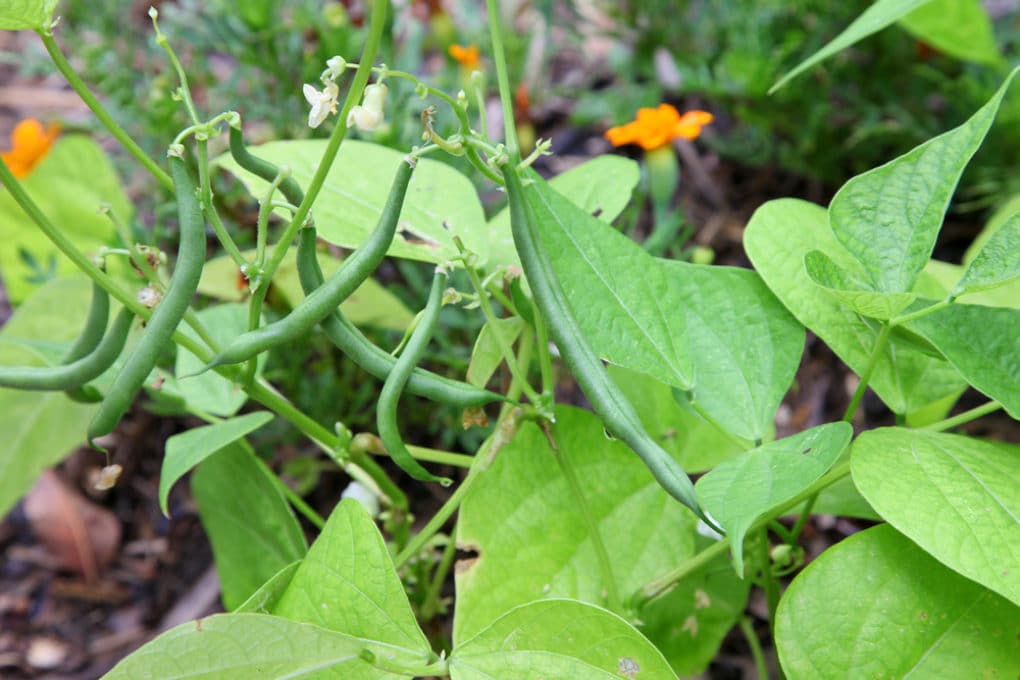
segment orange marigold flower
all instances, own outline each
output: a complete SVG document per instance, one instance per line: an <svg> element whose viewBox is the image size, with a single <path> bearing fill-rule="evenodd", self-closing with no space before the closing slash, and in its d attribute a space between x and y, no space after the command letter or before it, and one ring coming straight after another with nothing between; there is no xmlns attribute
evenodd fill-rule
<svg viewBox="0 0 1020 680"><path fill-rule="evenodd" d="M20 179L28 176L34 167L47 153L61 131L59 125L53 124L44 127L40 121L33 119L26 119L18 122L11 135L11 150L0 153L0 157L9 168L14 176Z"/></svg>
<svg viewBox="0 0 1020 680"><path fill-rule="evenodd" d="M630 144L638 144L646 150L653 150L668 144L677 137L692 140L699 136L703 126L712 122L713 117L710 113L696 110L685 112L682 116L674 106L665 103L656 108L642 108L638 110L635 120L624 125L611 128L605 132L605 137L615 146Z"/></svg>
<svg viewBox="0 0 1020 680"><path fill-rule="evenodd" d="M479 51L479 47L474 44L465 47L465 46L454 44L448 48L449 55L467 69L474 69L478 67L480 60Z"/></svg>

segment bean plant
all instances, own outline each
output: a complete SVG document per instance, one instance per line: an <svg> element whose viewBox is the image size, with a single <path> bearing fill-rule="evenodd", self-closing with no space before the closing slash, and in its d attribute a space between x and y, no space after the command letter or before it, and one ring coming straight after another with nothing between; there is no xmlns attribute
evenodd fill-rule
<svg viewBox="0 0 1020 680"><path fill-rule="evenodd" d="M226 611L172 628L124 658L106 678L671 678L703 672L732 628L743 631L761 677L769 675L760 635L770 636L785 677L1016 677L1020 670L1020 448L950 432L996 410L1020 419L1020 213L999 219L959 266L931 259L937 235L960 176L991 127L1017 71L963 124L844 184L827 208L794 198L769 201L753 214L743 239L754 270L659 259L612 227L638 180L638 165L620 156L598 157L548 180L530 167L550 144L525 154L518 145L498 2L487 0L492 62L502 110L503 136L486 119L484 74L470 76L470 91L447 93L376 62L390 9L388 0L373 0L358 61L338 55L326 62L319 84L305 85L311 127L333 126L328 139L246 145L240 113L200 114L184 69L151 11L155 34L180 82L176 95L192 122L168 142L165 160L148 157L105 111L56 46L55 0L20 0L0 6L0 30L34 29L63 74L106 128L175 201L180 240L172 259L122 233L131 205L98 163L59 198L45 158L36 176L0 163L4 205L16 206L22 221L11 243L38 259L55 247L83 277L62 278L29 294L3 332L0 403L18 419L62 424L37 431L21 426L0 487L4 510L68 447L87 441L101 458L117 425L143 388L155 399L175 399L208 423L167 440L158 499L166 513L171 489L186 474L213 547ZM264 357L319 332L379 382L375 431L354 433L339 421L329 428L298 410L264 375ZM373 344L344 311L351 294L369 284L388 256L435 265L427 298L395 353ZM804 352L808 328L860 378L844 418L777 439L774 422ZM254 452L249 436L276 419L286 422L356 481L323 519ZM489 428L473 456L407 444L400 423L423 400L462 409L464 427ZM466 377L435 373L419 365L442 322L442 307L459 306L484 320ZM235 174L259 201L256 249L242 252L217 210L210 177L217 168ZM423 145L399 151L347 137L351 127L369 131L410 112L384 109L388 90L400 87L419 95ZM812 514L872 519L874 525L832 546L806 566L800 538ZM416 522L412 500L391 473L398 469L417 482L452 487L440 509ZM506 194L507 207L487 219L473 184L441 156L454 156ZM923 5L882 1L829 52ZM861 400L869 388L896 417L896 426L855 432ZM247 302L196 305L219 294L208 279L218 271L240 277ZM110 232L80 230L70 192L92 211L104 201ZM294 290L290 312L273 321L263 309L270 284ZM756 630L746 610L754 587L763 592L770 630ZM558 402L556 386L577 383L591 410ZM988 398L982 406L949 415L968 386ZM453 624L449 644L420 626L442 614ZM108 453L100 485L111 487L121 472ZM457 591L451 604L442 592L452 568ZM207 228L225 254L209 258ZM456 121L445 135L435 121L442 112ZM318 530L310 546L298 515ZM341 262L323 241L351 251Z"/></svg>

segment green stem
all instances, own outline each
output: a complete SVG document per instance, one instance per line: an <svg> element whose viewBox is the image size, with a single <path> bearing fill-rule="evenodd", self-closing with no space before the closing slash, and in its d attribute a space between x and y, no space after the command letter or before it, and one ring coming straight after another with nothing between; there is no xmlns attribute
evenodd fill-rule
<svg viewBox="0 0 1020 680"><path fill-rule="evenodd" d="M592 513L572 463L560 449L553 432L548 429L548 424L543 421L542 426L546 432L550 446L571 491L578 510L584 519L592 545L594 549L601 573L605 593L607 608L617 614L623 614L624 610L622 606L608 553L597 523Z"/></svg>
<svg viewBox="0 0 1020 680"><path fill-rule="evenodd" d="M173 183L168 173L164 170L149 156L144 152L122 127L117 124L77 74L60 50L51 33L38 32L40 37L55 66L72 88L112 136L140 163L147 169L154 178L168 190L173 191Z"/></svg>
<svg viewBox="0 0 1020 680"><path fill-rule="evenodd" d="M158 13L154 8L150 8L149 13L156 36L156 41L163 49L167 55L180 81L179 93L193 124L200 125L200 119L191 94L187 75L175 52L164 34L160 31L158 23Z"/></svg>
<svg viewBox="0 0 1020 680"><path fill-rule="evenodd" d="M738 624L748 643L754 663L757 675L759 680L768 680L769 676L768 671L768 666L764 656L760 641L753 628L752 622L749 617L742 616Z"/></svg>
<svg viewBox="0 0 1020 680"><path fill-rule="evenodd" d="M223 224L213 204L213 195L211 187L211 179L208 164L208 155L207 140L198 140L196 146L199 178L200 184L200 197L205 215L217 238L226 251L239 267L248 265L247 261Z"/></svg>
<svg viewBox="0 0 1020 680"><path fill-rule="evenodd" d="M421 618L427 622L440 613L441 591L453 562L456 552L455 530L450 536L439 563L429 584L428 591L421 608Z"/></svg>
<svg viewBox="0 0 1020 680"><path fill-rule="evenodd" d="M499 327L497 318L492 307L488 294L477 273L470 264L466 264L465 269L478 296L478 301L489 327L490 332L498 347L513 377L520 381L520 387L531 403L537 406L542 404L540 397L531 386L517 361L510 342L506 338Z"/></svg>
<svg viewBox="0 0 1020 680"><path fill-rule="evenodd" d="M553 399L555 389L551 355L549 344L548 328L543 316L537 308L533 308L538 356L541 374L542 388L543 395L549 399Z"/></svg>
<svg viewBox="0 0 1020 680"><path fill-rule="evenodd" d="M889 321L889 326L895 327L928 315L940 310L948 306L955 301L951 297L911 313L895 317Z"/></svg>
<svg viewBox="0 0 1020 680"><path fill-rule="evenodd" d="M264 265L268 236L268 221L273 208L273 197L282 182L290 177L290 172L282 168L268 188L260 204L257 222L257 235L255 264L260 268Z"/></svg>
<svg viewBox="0 0 1020 680"><path fill-rule="evenodd" d="M497 75L498 88L503 112L506 148L512 162L516 164L520 159L520 154L513 112L512 93L510 86L506 57L502 39L502 28L498 4L498 0L486 0L489 29Z"/></svg>
<svg viewBox="0 0 1020 680"><path fill-rule="evenodd" d="M921 430L938 432L945 431L966 423L1003 408L1002 404L996 401L991 401L984 404L933 424L920 428Z"/></svg>
<svg viewBox="0 0 1020 680"><path fill-rule="evenodd" d="M866 390L875 369L883 351L893 326L891 324L883 324L882 328L877 336L875 344L868 362L864 370L860 375L860 382L845 412L842 420L846 422L852 422L853 418Z"/></svg>
<svg viewBox="0 0 1020 680"><path fill-rule="evenodd" d="M271 474L272 478L280 491L286 497L293 507L313 525L320 530L324 528L326 521L292 489L275 474Z"/></svg>
<svg viewBox="0 0 1020 680"><path fill-rule="evenodd" d="M727 536L706 548L672 570L647 584L631 597L637 611L651 601L667 593L689 574L726 552L730 540ZM763 527L776 518L784 515L790 510L850 474L850 462L846 461L838 465L788 501L778 506L764 516L758 518L748 529L748 534Z"/></svg>

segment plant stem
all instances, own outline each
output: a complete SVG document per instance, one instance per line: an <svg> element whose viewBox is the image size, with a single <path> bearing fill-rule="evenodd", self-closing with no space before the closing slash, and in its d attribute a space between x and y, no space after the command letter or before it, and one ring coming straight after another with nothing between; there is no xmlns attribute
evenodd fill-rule
<svg viewBox="0 0 1020 680"><path fill-rule="evenodd" d="M429 589L421 608L421 618L426 621L430 620L440 613L441 591L456 554L455 530L450 536L439 563L436 568L429 585Z"/></svg>
<svg viewBox="0 0 1020 680"><path fill-rule="evenodd" d="M778 584L771 570L771 558L769 548L768 530L763 526L759 531L757 560L761 575L763 589L765 593L769 616L770 629L774 628L775 614L780 598Z"/></svg>
<svg viewBox="0 0 1020 680"><path fill-rule="evenodd" d="M933 424L920 428L921 430L938 432L945 431L966 423L1003 408L1002 404L994 400Z"/></svg>
<svg viewBox="0 0 1020 680"><path fill-rule="evenodd" d="M43 32L38 33L55 66L72 88L111 135L167 190L173 191L173 183L168 173L164 170L149 156L138 145L129 135L109 114L77 74L60 50L52 34Z"/></svg>
<svg viewBox="0 0 1020 680"><path fill-rule="evenodd" d="M541 374L542 388L543 395L547 398L553 399L555 389L551 355L549 344L548 328L543 316L537 308L532 308L535 322L536 340L538 351L538 357Z"/></svg>
<svg viewBox="0 0 1020 680"><path fill-rule="evenodd" d="M541 425L545 432L554 456L569 486L578 510L584 519L600 569L603 583L607 608L617 614L623 614L624 610L622 606L608 553L597 523L592 513L572 463L556 442L554 428L550 429L547 422L542 421Z"/></svg>
<svg viewBox="0 0 1020 680"><path fill-rule="evenodd" d="M746 616L742 616L738 624L748 643L759 680L769 680L768 668L759 639L753 628L750 618Z"/></svg>
<svg viewBox="0 0 1020 680"><path fill-rule="evenodd" d="M631 597L631 601L638 610L653 600L667 593L681 580L689 574L725 552L729 546L729 537L727 536L706 548L672 570L647 584ZM809 498L848 475L850 471L850 462L846 461L838 465L788 501L778 506L764 516L758 518L748 529L748 534L765 526L774 519L783 515Z"/></svg>
<svg viewBox="0 0 1020 680"><path fill-rule="evenodd" d="M883 351L893 326L889 323L883 325L878 335L867 365L864 370L860 375L860 382L845 412L842 420L846 422L852 422L854 416Z"/></svg>
<svg viewBox="0 0 1020 680"><path fill-rule="evenodd" d="M211 181L208 164L208 155L207 140L198 140L196 146L198 171L200 184L200 198L205 216L219 241L229 255L239 267L245 267L248 263L220 219L213 203L213 195L211 187Z"/></svg>
<svg viewBox="0 0 1020 680"><path fill-rule="evenodd" d="M948 306L955 301L948 297L947 299L937 302L929 306L911 313L895 317L888 322L892 328L928 315L940 310Z"/></svg>
<svg viewBox="0 0 1020 680"><path fill-rule="evenodd" d="M513 112L512 96L505 52L502 39L502 28L499 11L498 0L486 0L489 29L497 75L497 79L504 120L505 142L510 161L515 164L520 161L520 155Z"/></svg>
<svg viewBox="0 0 1020 680"><path fill-rule="evenodd" d="M466 264L465 269L478 296L478 301L491 333L513 377L519 381L522 390L532 404L539 406L542 402L539 396L531 386L517 361L511 344L503 334L498 324L499 319L495 315L487 292L474 269L470 264Z"/></svg>

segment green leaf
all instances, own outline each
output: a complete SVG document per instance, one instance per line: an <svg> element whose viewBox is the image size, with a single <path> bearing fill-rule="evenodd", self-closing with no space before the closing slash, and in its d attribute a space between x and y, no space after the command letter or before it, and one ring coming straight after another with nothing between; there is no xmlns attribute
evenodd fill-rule
<svg viewBox="0 0 1020 680"><path fill-rule="evenodd" d="M222 591L224 605L229 611L242 604L268 580L289 564L304 557L307 548L302 531L290 508L265 465L240 443L235 442L204 461L192 474L191 487L203 524L211 542Z"/></svg>
<svg viewBox="0 0 1020 680"><path fill-rule="evenodd" d="M170 490L174 483L195 466L213 454L272 420L274 415L267 411L259 411L203 427L194 428L183 433L170 437L167 441L160 475L159 492L159 504L164 515L169 517L167 502Z"/></svg>
<svg viewBox="0 0 1020 680"><path fill-rule="evenodd" d="M454 644L469 638L507 609L544 597L568 597L604 605L606 588L582 510L543 433L535 424L524 424L466 495L460 509L457 536L458 546L479 552L479 558L459 566L456 573L457 596L454 623ZM607 548L615 587L622 596L629 593L694 554L695 517L661 490L642 463L622 443L607 439L600 420L588 411L563 406L557 408L555 430L560 455L574 468L587 506ZM656 538L669 535L669 542ZM522 559L529 567L521 570Z"/></svg>
<svg viewBox="0 0 1020 680"><path fill-rule="evenodd" d="M852 369L859 374L867 365L879 331L878 323L870 323L819 288L808 276L803 264L804 256L812 250L820 250L842 267L853 270L854 262L829 230L825 209L795 198L769 201L755 212L745 231L744 247L755 268L772 291L798 320L814 332ZM869 385L894 412L904 414L916 411L937 400L960 391L965 385L956 370L945 361L893 337L880 357Z"/></svg>
<svg viewBox="0 0 1020 680"><path fill-rule="evenodd" d="M804 263L808 276L818 285L824 288L843 304L861 315L882 320L891 319L900 313L916 299L916 293L880 293L869 290L867 282L843 269L823 252L818 250L807 252Z"/></svg>
<svg viewBox="0 0 1020 680"><path fill-rule="evenodd" d="M635 408L647 432L690 473L700 472L711 468L725 460L730 459L751 448L752 442L735 438L706 420L689 407L677 402L670 387L644 374L611 364L608 370L616 386Z"/></svg>
<svg viewBox="0 0 1020 680"><path fill-rule="evenodd" d="M743 574L743 540L747 530L755 520L774 508L793 498L829 470L849 444L854 429L847 423L837 422L820 426L787 438L768 443L738 458L722 463L697 481L695 486L700 505L728 532L736 573Z"/></svg>
<svg viewBox="0 0 1020 680"><path fill-rule="evenodd" d="M19 498L29 491L43 470L63 459L78 445L84 442L87 426L99 405L73 402L61 392L32 392L0 388L0 430L3 434L3 445L0 450L0 516L4 515ZM88 280L80 275L56 280L37 290L16 311L0 330L0 363L7 365L44 365L56 363L84 324L90 291Z"/></svg>
<svg viewBox="0 0 1020 680"><path fill-rule="evenodd" d="M460 237L468 251L476 254L482 263L488 256L488 241L483 210L471 181L449 165L433 160L421 159L412 177L401 213L397 236L388 252L391 256L438 263L457 258L459 251L453 241L454 236ZM405 154L376 144L347 139L341 147L314 206L318 235L325 240L346 248L355 248L366 239L377 223L389 193L394 175ZM294 178L303 186L309 185L327 145L327 140L298 140L272 142L249 149L253 154L277 165L290 167ZM253 195L262 196L270 184L239 168L229 156L222 156L216 162L239 177Z"/></svg>
<svg viewBox="0 0 1020 680"><path fill-rule="evenodd" d="M999 402L1013 418L1020 419L1020 352L1020 309L989 307L957 303L908 323L936 347L972 386Z"/></svg>
<svg viewBox="0 0 1020 680"><path fill-rule="evenodd" d="M722 640L744 613L751 581L737 577L727 555L722 555L704 566L688 574L669 592L646 606L639 612L640 630L660 650L677 674L684 677L702 675L717 654ZM699 536L697 542L698 552L711 545L710 540Z"/></svg>
<svg viewBox="0 0 1020 680"><path fill-rule="evenodd" d="M298 621L313 623L323 628L378 641L400 650L402 654L427 659L431 653L429 644L417 623L382 537L371 518L356 500L347 499L340 502L272 610L275 615Z"/></svg>
<svg viewBox="0 0 1020 680"><path fill-rule="evenodd" d="M407 658L401 651L374 642L273 616L242 613L215 615L177 626L148 643L117 664L102 680L179 680L183 678L203 678L219 680L260 680L292 678L313 678L317 680L389 680L407 676L386 672L374 667L361 657L365 650L392 662L416 663L417 659Z"/></svg>
<svg viewBox="0 0 1020 680"><path fill-rule="evenodd" d="M971 262L960 280L953 289L953 297L957 297L965 292L983 290L997 287L1020 277L1020 211L1011 216L990 237Z"/></svg>
<svg viewBox="0 0 1020 680"><path fill-rule="evenodd" d="M5 0L0 9L0 30L20 30L24 29L39 30L48 30L52 22L52 16L58 0Z"/></svg>
<svg viewBox="0 0 1020 680"><path fill-rule="evenodd" d="M847 476L834 483L821 492L813 508L813 514L825 514L878 521L882 519L862 496L855 486L851 477ZM800 508L796 508L799 515Z"/></svg>
<svg viewBox="0 0 1020 680"><path fill-rule="evenodd" d="M916 288L919 295L934 300L945 299L964 273L964 267L931 259L919 278ZM990 289L962 292L960 296L969 304L1020 309L1020 280L1014 280Z"/></svg>
<svg viewBox="0 0 1020 680"><path fill-rule="evenodd" d="M232 611L236 613L257 613L268 614L288 587L302 561L295 561L282 568L261 586L246 600Z"/></svg>
<svg viewBox="0 0 1020 680"><path fill-rule="evenodd" d="M800 74L857 42L885 28L916 9L926 4L929 0L877 0L841 33L817 52L787 73L769 89L770 95Z"/></svg>
<svg viewBox="0 0 1020 680"><path fill-rule="evenodd" d="M853 677L882 678L951 678L1016 677L1020 670L1020 609L991 592L949 570L889 526L883 525L855 534L827 550L794 579L781 600L777 611L775 635L781 665L787 677L820 679Z"/></svg>
<svg viewBox="0 0 1020 680"><path fill-rule="evenodd" d="M629 203L640 178L640 166L634 161L617 155L602 155L580 164L550 179L549 183L554 189L581 209L606 223L612 223L623 211ZM490 258L485 268L490 271L500 266L520 266L512 236L508 209L504 207L488 223L490 247Z"/></svg>
<svg viewBox="0 0 1020 680"><path fill-rule="evenodd" d="M228 417L233 415L247 402L247 395L240 386L212 371L208 371L197 376L193 375L205 367L206 363L181 346L177 351L175 370L177 376L191 376L171 383L170 389L177 389L190 407L217 416ZM243 304L221 304L201 310L197 316L215 342L222 346L247 329L248 317L248 306ZM194 330L188 324L182 324L179 331L203 344ZM260 374L267 358L263 353L257 360L256 376Z"/></svg>
<svg viewBox="0 0 1020 680"><path fill-rule="evenodd" d="M473 348L471 358L466 375L467 382L477 386L484 387L489 381L496 370L503 361L503 357L492 331L490 323L486 323L480 331ZM518 316L495 320L499 332L505 341L511 344L516 341L524 327L524 320Z"/></svg>
<svg viewBox="0 0 1020 680"><path fill-rule="evenodd" d="M524 188L533 210L543 244L573 313L595 351L609 362L637 370L689 393L692 406L705 417L741 439L760 440L771 429L777 407L793 379L804 343L804 332L753 272L736 268L696 265L651 257L639 245L569 202L538 178Z"/></svg>
<svg viewBox="0 0 1020 680"><path fill-rule="evenodd" d="M454 647L448 661L451 680L531 680L535 678L551 680L639 678L643 680L673 680L676 676L660 652L625 620L610 612L586 603L565 599L554 599L529 603L510 610L474 637Z"/></svg>
<svg viewBox="0 0 1020 680"><path fill-rule="evenodd" d="M340 309L357 326L373 326L379 328L402 331L410 325L413 315L401 301L373 278L369 278L363 283L341 304ZM239 276L238 267L231 257L225 255L208 261L203 269L198 291L213 298L235 302L243 301L249 296L247 286L238 287ZM305 297L298 277L295 259L296 249L291 249L284 258L273 280L273 288L291 307L295 306ZM342 260L320 251L317 256L324 275L328 277L339 267ZM255 251L247 251L242 254L250 258Z"/></svg>
<svg viewBox="0 0 1020 680"><path fill-rule="evenodd" d="M59 139L49 152L22 182L24 188L45 214L75 246L87 253L94 253L102 246L113 245L116 229L109 217L98 212L101 205L106 204L117 218L126 222L132 217L132 207L108 158L101 148L89 138L78 135L70 135ZM38 285L32 282L34 271L18 253L25 252L38 263L46 264L51 258L55 259L57 276L77 272L77 268L63 256L14 201L9 192L0 191L0 269L3 273L5 289L11 301L17 305Z"/></svg>
<svg viewBox="0 0 1020 680"><path fill-rule="evenodd" d="M911 291L917 276L929 260L948 205L966 165L981 144L995 117L1002 99L1017 72L1015 69L988 102L963 124L917 147L901 157L849 180L837 193L830 204L829 221L833 232L867 276L870 290L887 293L905 293Z"/></svg>
<svg viewBox="0 0 1020 680"><path fill-rule="evenodd" d="M963 261L965 265L970 263L983 248L988 239L1000 228L1004 225L1007 220L1020 210L1020 194L1009 197L1000 205L986 223L984 228L964 254Z"/></svg>
<svg viewBox="0 0 1020 680"><path fill-rule="evenodd" d="M994 65L1000 64L1003 60L996 43L991 21L980 0L933 0L900 19L900 25L910 33L943 53L965 61Z"/></svg>
<svg viewBox="0 0 1020 680"><path fill-rule="evenodd" d="M855 484L879 514L900 531L945 565L1020 605L1020 552L1020 484L1020 448L956 435L892 428L884 428L863 433L854 444L852 455L852 473Z"/></svg>

